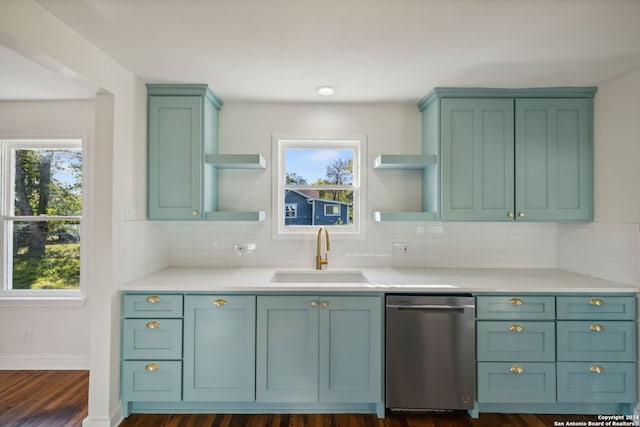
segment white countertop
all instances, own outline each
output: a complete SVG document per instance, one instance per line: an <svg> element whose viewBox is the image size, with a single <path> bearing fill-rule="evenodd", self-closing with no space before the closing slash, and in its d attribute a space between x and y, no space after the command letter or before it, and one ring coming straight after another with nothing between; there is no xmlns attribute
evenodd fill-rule
<svg viewBox="0 0 640 427"><path fill-rule="evenodd" d="M321 272L309 269L265 268L191 268L168 268L123 285L120 289L124 291L177 292L317 292L337 291L344 292L430 292L437 293L479 292L522 292L560 293L583 292L638 292L640 288L556 269L441 269L376 268L330 269ZM340 278L349 276L361 271L367 281L362 283L340 282ZM285 272L286 282L272 282L275 272ZM297 275L308 275L311 281L295 282ZM325 276L333 283L321 283Z"/></svg>

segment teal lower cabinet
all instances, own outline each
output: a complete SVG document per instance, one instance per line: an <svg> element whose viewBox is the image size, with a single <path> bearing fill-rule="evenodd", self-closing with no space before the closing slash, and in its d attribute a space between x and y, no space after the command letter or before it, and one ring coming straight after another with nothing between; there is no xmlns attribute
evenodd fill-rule
<svg viewBox="0 0 640 427"><path fill-rule="evenodd" d="M375 413L384 418L383 385L383 295L283 295L272 293L263 295L191 293L146 295L139 292L127 292L123 294L121 393L124 417L136 413ZM149 317L150 312L159 317Z"/></svg>
<svg viewBox="0 0 640 427"><path fill-rule="evenodd" d="M632 414L637 400L636 333L635 295L508 295L498 296L494 295L477 295L477 346L478 412L510 412L533 413ZM526 307L545 299L545 309L531 310Z"/></svg>
<svg viewBox="0 0 640 427"><path fill-rule="evenodd" d="M185 300L185 317L183 395L184 401L255 401L255 295L186 295Z"/></svg>
<svg viewBox="0 0 640 427"><path fill-rule="evenodd" d="M122 371L123 383L122 387L123 391L123 399L130 401L177 401L181 399L182 377L182 363L179 361L170 361L148 360L146 361L127 361L123 362Z"/></svg>
<svg viewBox="0 0 640 427"><path fill-rule="evenodd" d="M595 403L606 402L610 403L623 402L635 402L636 396L636 368L635 363L588 362L558 362L557 366L558 396L558 402Z"/></svg>
<svg viewBox="0 0 640 427"><path fill-rule="evenodd" d="M182 316L183 296L175 294L167 295L143 294L124 294L122 298L123 315L122 327L121 397L124 417L129 414L135 402L141 401L162 402L171 402L180 401L182 397L182 379L183 321Z"/></svg>
<svg viewBox="0 0 640 427"><path fill-rule="evenodd" d="M502 363L478 362L478 398L479 402L502 403L551 403L556 401L556 368L555 363Z"/></svg>
<svg viewBox="0 0 640 427"><path fill-rule="evenodd" d="M258 296L257 301L257 352L256 369L257 373L256 384L256 399L261 402L314 402L318 400L318 306L317 297L309 296Z"/></svg>
<svg viewBox="0 0 640 427"><path fill-rule="evenodd" d="M353 403L355 409L362 405L378 411L384 411L381 382L382 374L382 307L382 301L380 297L342 296L283 296L259 296L257 304L257 333L256 396L257 402L304 402L318 404L318 408L347 408L341 405Z"/></svg>

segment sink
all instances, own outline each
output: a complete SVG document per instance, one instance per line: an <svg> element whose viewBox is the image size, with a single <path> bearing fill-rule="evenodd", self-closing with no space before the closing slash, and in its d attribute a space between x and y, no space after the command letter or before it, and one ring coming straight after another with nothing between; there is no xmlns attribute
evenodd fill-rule
<svg viewBox="0 0 640 427"><path fill-rule="evenodd" d="M337 284L358 283L369 283L369 280L358 270L277 270L270 279L270 283L295 283L299 284L304 283L325 284L329 284L333 283Z"/></svg>

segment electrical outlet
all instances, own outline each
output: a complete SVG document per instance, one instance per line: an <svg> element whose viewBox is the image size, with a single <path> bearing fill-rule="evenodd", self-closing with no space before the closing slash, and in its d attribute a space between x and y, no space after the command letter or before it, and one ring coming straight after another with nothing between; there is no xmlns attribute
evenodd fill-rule
<svg viewBox="0 0 640 427"><path fill-rule="evenodd" d="M25 329L23 332L23 343L26 344L30 344L32 341L32 330L30 329Z"/></svg>
<svg viewBox="0 0 640 427"><path fill-rule="evenodd" d="M410 254L410 244L405 242L398 242L396 243L392 243L392 256L409 256Z"/></svg>
<svg viewBox="0 0 640 427"><path fill-rule="evenodd" d="M243 256L247 254L247 244L235 244L234 247L234 254L238 255L239 256Z"/></svg>

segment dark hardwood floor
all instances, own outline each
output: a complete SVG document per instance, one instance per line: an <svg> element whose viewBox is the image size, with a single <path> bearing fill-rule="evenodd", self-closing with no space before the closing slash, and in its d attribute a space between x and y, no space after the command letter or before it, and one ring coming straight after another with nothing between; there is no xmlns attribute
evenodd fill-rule
<svg viewBox="0 0 640 427"><path fill-rule="evenodd" d="M596 421L596 416L505 414L482 413L478 419L473 419L464 413L443 413L429 414L391 413L384 419L379 419L374 415L316 415L271 414L249 415L209 414L133 414L121 423L120 427L553 427L555 421ZM0 427L81 427L82 421L87 415L88 371L0 371Z"/></svg>
<svg viewBox="0 0 640 427"><path fill-rule="evenodd" d="M88 392L88 385L89 375L87 371L42 371L22 370L18 371L0 370L0 427L80 427L83 419L87 416Z"/></svg>

